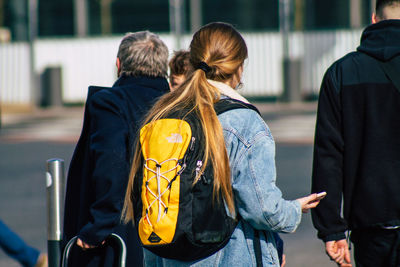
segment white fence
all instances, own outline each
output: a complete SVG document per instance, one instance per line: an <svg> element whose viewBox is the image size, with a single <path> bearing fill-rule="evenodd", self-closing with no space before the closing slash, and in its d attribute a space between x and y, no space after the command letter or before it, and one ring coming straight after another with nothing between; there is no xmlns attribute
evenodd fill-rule
<svg viewBox="0 0 400 267"><path fill-rule="evenodd" d="M78 39L74 38L56 39L39 39L34 44L34 69L36 75L40 75L47 67L60 66L62 70L62 94L64 103L84 102L88 85L111 86L116 78L116 71L115 62L118 46L122 36L106 38L90 38ZM359 43L361 30L353 31L299 32L290 35L290 58L302 60L302 91L303 95L317 94L322 77L326 69L337 59L349 52L355 50ZM244 81L245 86L240 93L246 96L279 96L282 92L282 40L279 33L265 32L267 33L250 33L244 34L249 49L249 58L245 64ZM37 97L31 86L29 56L29 46L25 43L13 43L9 44L0 44L0 102L7 104L31 104ZM175 43L172 35L160 35L169 48L173 48ZM190 41L190 36L185 36L184 43L187 48Z"/></svg>
<svg viewBox="0 0 400 267"><path fill-rule="evenodd" d="M0 44L0 101L3 103L30 103L31 99L30 74L29 46L25 43L15 43L13 44Z"/></svg>

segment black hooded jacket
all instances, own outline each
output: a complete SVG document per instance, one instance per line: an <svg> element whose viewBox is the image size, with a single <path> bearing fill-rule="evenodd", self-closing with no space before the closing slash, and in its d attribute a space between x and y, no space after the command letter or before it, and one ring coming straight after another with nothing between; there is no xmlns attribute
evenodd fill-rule
<svg viewBox="0 0 400 267"><path fill-rule="evenodd" d="M318 237L326 241L343 239L345 230L375 227L400 225L400 91L393 84L383 70L380 62L386 62L400 56L400 20L387 20L368 26L364 31L357 52L353 52L336 61L327 71L322 82L319 99L315 140L312 185L312 192L327 191L327 196L312 213L313 222L318 231ZM394 69L400 73L400 65L393 65ZM343 196L343 215L341 210Z"/></svg>

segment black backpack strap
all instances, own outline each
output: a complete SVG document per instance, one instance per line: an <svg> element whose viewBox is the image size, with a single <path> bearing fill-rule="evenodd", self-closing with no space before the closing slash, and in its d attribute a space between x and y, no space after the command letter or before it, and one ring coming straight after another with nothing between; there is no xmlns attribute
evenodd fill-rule
<svg viewBox="0 0 400 267"><path fill-rule="evenodd" d="M254 105L247 103L234 99L230 98L225 98L218 101L218 102L214 104L214 108L218 116L219 115L230 110L243 108L246 109L251 109L255 111L259 114L261 113L259 111Z"/></svg>
<svg viewBox="0 0 400 267"><path fill-rule="evenodd" d="M255 229L254 230L254 237L253 244L255 253L256 261L256 266L259 267L263 267L262 257L261 244L260 240L259 231Z"/></svg>
<svg viewBox="0 0 400 267"><path fill-rule="evenodd" d="M385 73L396 88L400 93L400 56L396 56L396 57L386 62L379 61L379 62Z"/></svg>
<svg viewBox="0 0 400 267"><path fill-rule="evenodd" d="M251 109L255 111L259 114L261 115L259 111L254 105L230 98L225 98L218 101L218 102L214 104L214 108L217 114L218 115L219 115L227 111L235 109ZM256 266L259 267L263 267L262 258L261 244L260 240L259 231L255 229L254 232L254 238L253 243L256 260Z"/></svg>

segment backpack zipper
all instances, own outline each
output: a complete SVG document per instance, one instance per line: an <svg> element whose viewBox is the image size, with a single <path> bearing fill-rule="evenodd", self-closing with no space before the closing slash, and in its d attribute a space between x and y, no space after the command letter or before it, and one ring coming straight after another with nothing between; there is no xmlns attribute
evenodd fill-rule
<svg viewBox="0 0 400 267"><path fill-rule="evenodd" d="M190 149L189 147L190 151L192 151L194 150L195 139L197 138L193 137L191 139Z"/></svg>
<svg viewBox="0 0 400 267"><path fill-rule="evenodd" d="M200 160L197 161L197 166L195 170L196 172L196 182L200 180L201 176L200 172L201 170L201 168L203 164L204 163Z"/></svg>

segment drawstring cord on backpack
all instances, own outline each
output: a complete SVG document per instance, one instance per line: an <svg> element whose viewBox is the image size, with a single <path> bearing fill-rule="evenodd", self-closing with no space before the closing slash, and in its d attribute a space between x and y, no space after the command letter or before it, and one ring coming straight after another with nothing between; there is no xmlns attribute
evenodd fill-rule
<svg viewBox="0 0 400 267"><path fill-rule="evenodd" d="M145 160L144 167L149 171L155 175L149 178L146 182L146 188L149 193L155 198L149 205L146 209L146 219L151 227L152 225L148 213L151 206L158 200L158 210L157 223L161 220L167 209L167 205L163 202L161 198L171 187L171 183L175 180L176 176L170 180L164 175L174 170L179 167L178 159L174 158L166 160L160 163L156 159L149 158ZM166 171L161 172L161 168L163 164L170 161L175 161L178 163L174 167ZM150 190L148 185L150 180L155 178L157 179L157 194ZM169 186L161 193L161 180L162 178L169 182ZM153 161L156 165L156 170L149 168L147 164L148 161ZM185 166L182 166L177 175L179 175L183 170ZM162 214L162 208L164 208L164 214Z"/></svg>

